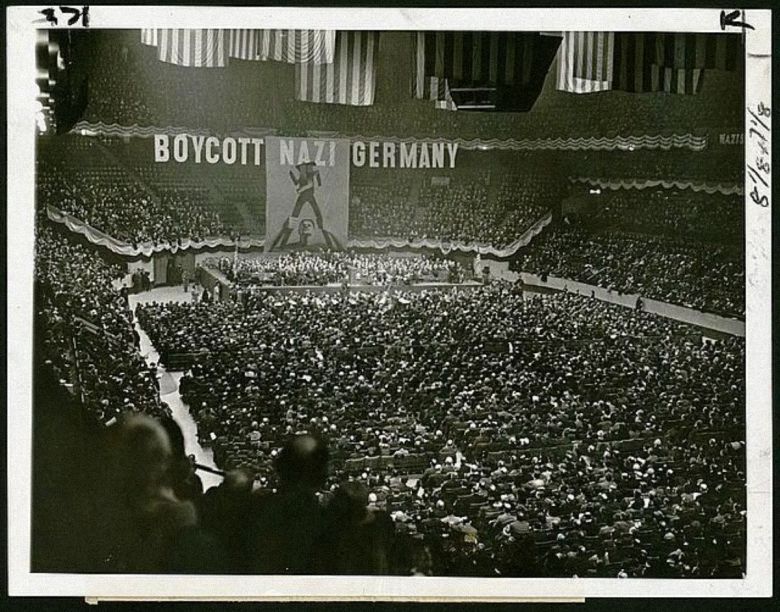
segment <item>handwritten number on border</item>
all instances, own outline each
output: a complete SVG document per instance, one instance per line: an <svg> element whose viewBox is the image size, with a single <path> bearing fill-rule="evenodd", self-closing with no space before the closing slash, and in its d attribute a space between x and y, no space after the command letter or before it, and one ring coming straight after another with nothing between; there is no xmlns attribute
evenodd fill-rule
<svg viewBox="0 0 780 612"><path fill-rule="evenodd" d="M771 174L771 166L767 158L770 146L771 130L766 120L771 117L771 109L761 101L754 110L748 107L747 111L751 118L749 122L748 140L758 152L751 162L747 164L747 173L754 186L749 194L752 201L757 205L763 207L768 207L770 203L769 196L767 192L769 187L769 178Z"/></svg>
<svg viewBox="0 0 780 612"><path fill-rule="evenodd" d="M35 23L46 22L53 26L59 26L58 13L64 20L67 16L66 26L73 26L80 20L83 27L89 27L89 6L86 5L79 8L67 6L60 6L56 9L51 7L37 11L45 17L35 20Z"/></svg>

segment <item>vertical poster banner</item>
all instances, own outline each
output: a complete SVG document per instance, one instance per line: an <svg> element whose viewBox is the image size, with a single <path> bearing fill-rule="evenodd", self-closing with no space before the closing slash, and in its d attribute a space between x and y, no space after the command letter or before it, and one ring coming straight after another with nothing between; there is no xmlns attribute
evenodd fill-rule
<svg viewBox="0 0 780 612"><path fill-rule="evenodd" d="M346 139L284 138L267 136L265 140L266 162L266 251L328 248L333 249L343 249L347 241L350 157L350 142Z"/></svg>

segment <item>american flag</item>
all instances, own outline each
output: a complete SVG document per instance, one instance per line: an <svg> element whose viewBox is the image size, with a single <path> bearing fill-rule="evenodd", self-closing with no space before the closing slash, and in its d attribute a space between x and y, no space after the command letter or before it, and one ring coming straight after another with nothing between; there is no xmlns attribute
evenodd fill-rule
<svg viewBox="0 0 780 612"><path fill-rule="evenodd" d="M260 59L292 63L324 64L333 62L336 43L336 31L332 30L260 30L258 40L258 54Z"/></svg>
<svg viewBox="0 0 780 612"><path fill-rule="evenodd" d="M303 62L320 64L333 62L336 34L335 30L279 30L257 29L230 29L229 34L229 54L231 58L246 60L270 60L291 63Z"/></svg>
<svg viewBox="0 0 780 612"><path fill-rule="evenodd" d="M424 82L424 86L418 97L430 100L434 102L434 107L438 109L447 110L457 110L457 106L452 97L448 80L449 79L437 77L428 77Z"/></svg>
<svg viewBox="0 0 780 612"><path fill-rule="evenodd" d="M221 29L159 29L157 35L158 60L182 66L197 67L223 67L227 65L228 59L225 30Z"/></svg>
<svg viewBox="0 0 780 612"><path fill-rule="evenodd" d="M563 91L574 93L590 93L608 90L612 89L613 58L614 52L614 33L602 32L563 32L563 39L557 55L557 89Z"/></svg>
<svg viewBox="0 0 780 612"><path fill-rule="evenodd" d="M696 61L688 62L683 61L678 64L666 65L657 62L664 59L661 50L664 46L665 37L650 33L622 33L615 33L615 40L612 85L614 89L636 93L653 92L662 92L680 94L695 94L700 91L703 80L703 69L698 67ZM701 61L706 64L706 59Z"/></svg>
<svg viewBox="0 0 780 612"><path fill-rule="evenodd" d="M297 100L310 102L343 104L347 105L364 106L373 104L375 91L375 58L378 48L379 36L377 32L354 31L339 31L336 36L334 59L332 63L325 64L305 63L295 63L295 96Z"/></svg>
<svg viewBox="0 0 780 612"><path fill-rule="evenodd" d="M141 29L141 42L144 44L157 47L158 42L158 29Z"/></svg>
<svg viewBox="0 0 780 612"><path fill-rule="evenodd" d="M732 71L736 70L742 54L740 47L742 37L738 34L684 33L659 33L654 36L655 47L653 63L662 66L678 68L727 70Z"/></svg>
<svg viewBox="0 0 780 612"><path fill-rule="evenodd" d="M229 29L229 57L232 58L246 60L255 60L259 59L257 51L257 41L260 30L254 29Z"/></svg>

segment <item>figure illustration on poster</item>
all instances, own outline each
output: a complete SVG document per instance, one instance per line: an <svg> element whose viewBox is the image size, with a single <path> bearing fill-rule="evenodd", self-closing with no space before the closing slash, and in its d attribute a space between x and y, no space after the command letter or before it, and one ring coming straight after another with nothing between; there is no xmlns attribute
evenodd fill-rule
<svg viewBox="0 0 780 612"><path fill-rule="evenodd" d="M336 237L324 227L323 215L316 197L316 187L322 187L323 184L321 174L314 162L306 159L295 166L295 171L291 170L289 174L290 179L295 188L296 197L292 212L280 232L274 240L271 249L273 250L296 247L306 248L311 245L315 229L319 230L326 245L331 249L340 249L341 247ZM298 219L307 203L310 207L315 217L315 221L309 218ZM294 228L299 235L299 243L288 243ZM315 223L317 227L312 227Z"/></svg>

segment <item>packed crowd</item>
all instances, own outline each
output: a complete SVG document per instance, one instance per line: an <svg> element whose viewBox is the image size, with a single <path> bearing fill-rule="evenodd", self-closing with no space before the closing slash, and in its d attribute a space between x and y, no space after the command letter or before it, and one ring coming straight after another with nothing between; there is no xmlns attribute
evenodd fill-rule
<svg viewBox="0 0 780 612"><path fill-rule="evenodd" d="M493 216L495 203L488 200L488 187L483 176L472 179L465 177L461 180L451 180L450 184L441 186L426 182L421 190L419 205L422 213L406 232L414 237L429 238L438 238L446 241L469 242L473 241L491 243L497 223Z"/></svg>
<svg viewBox="0 0 780 612"><path fill-rule="evenodd" d="M602 226L630 232L665 236L688 240L738 245L744 238L744 212L743 199L741 195L708 194L703 192L681 191L662 189L646 189L641 191L622 190L606 193L599 197L597 220Z"/></svg>
<svg viewBox="0 0 780 612"><path fill-rule="evenodd" d="M737 184L741 185L744 165L742 153L739 146L719 146L717 140L718 134L708 135L707 147L700 151L692 151L687 148L672 149L660 151L652 148L620 149L609 151L574 151L563 153L561 160L566 166L571 176L607 179L622 179L655 180ZM741 132L742 128L737 124L733 127L724 127L722 132L728 134ZM701 138L704 134L696 134Z"/></svg>
<svg viewBox="0 0 780 612"><path fill-rule="evenodd" d="M235 285L242 287L264 284L279 286L325 285L343 283L370 285L395 285L426 281L459 282L463 279L464 271L456 262L441 257L427 256L412 256L404 257L385 254L375 254L348 252L329 252L319 253L296 252L268 257L231 259L227 257L206 259L203 265L220 270Z"/></svg>
<svg viewBox="0 0 780 612"><path fill-rule="evenodd" d="M253 295L248 303L152 304L137 308L137 317L162 355L188 353L196 356L180 387L198 425L202 442L213 446L218 466L246 470L265 488L277 486L273 466L285 439L294 434L315 433L325 438L332 455L330 474L319 495L325 501L347 480L361 484L368 493L369 508L390 513L403 552L422 573L461 575L739 576L744 560L744 343L740 338L707 343L682 324L575 296L523 298L516 288L498 283L468 291L374 294Z"/></svg>
<svg viewBox="0 0 780 612"><path fill-rule="evenodd" d="M102 155L98 146L86 138L71 137L48 145L36 178L38 208L50 204L116 239L137 245L143 243L174 244L186 239L197 239L229 233L216 212L211 209L202 190L172 189L153 193L119 165L113 164Z"/></svg>
<svg viewBox="0 0 780 612"><path fill-rule="evenodd" d="M138 338L133 326L126 292L121 289L122 267L106 263L91 250L69 241L43 225L36 233L35 279L38 296L36 303L42 361L52 369L62 384L76 392L90 413L101 423L110 423L126 413L139 412L155 415L166 413L160 402L156 368L148 366L138 352Z"/></svg>
<svg viewBox="0 0 780 612"><path fill-rule="evenodd" d="M358 238L375 238L398 237L408 235L416 214L416 208L410 197L414 178L401 176L394 179L377 180L370 182L352 182L349 222L350 237Z"/></svg>
<svg viewBox="0 0 780 612"><path fill-rule="evenodd" d="M149 138L135 138L127 142L117 138L100 138L102 145L121 163L128 168L156 193L174 194L219 219L225 236L258 234L258 224L264 223L265 205L265 170L261 167L191 164L163 164L154 162L153 147ZM245 219L236 208L245 205L252 214Z"/></svg>
<svg viewBox="0 0 780 612"><path fill-rule="evenodd" d="M420 189L417 201L410 197L411 181L390 181L376 184L358 183L352 187L353 198L350 213L350 233L357 238L388 237L488 244L497 247L507 246L516 240L549 209L555 189L544 177L522 176L506 177L494 191L490 187L490 172L482 172L472 175L466 173L453 177L445 184L435 184L428 178Z"/></svg>
<svg viewBox="0 0 780 612"><path fill-rule="evenodd" d="M522 269L528 272L571 279L645 297L731 317L745 318L744 217L740 196L714 195L651 189L638 191L622 191L596 196L590 212L574 214L530 243L522 261Z"/></svg>
<svg viewBox="0 0 780 612"><path fill-rule="evenodd" d="M36 346L42 361L100 423L119 426L115 571L399 574L505 576L740 577L745 570L744 340L706 340L684 324L570 295L525 297L519 288L501 283L446 291L285 294L250 292L240 300L149 303L135 313L164 361L184 356L180 391L226 478L222 485L204 493L167 407L160 399L156 365L143 361L119 267L41 224L36 233ZM223 131L249 125L283 126L284 134L328 129L343 133L482 138L609 136L691 130L741 124L741 87L734 75L710 71L702 96L631 95L575 96L554 91L550 78L534 110L523 114L446 112L420 100L397 100L397 82L409 72L397 61L391 85L378 83L376 105L362 108L295 102L278 92L293 89L291 67L278 63L233 62L226 70L194 70L160 63L134 30L116 39L104 32L73 35L88 61L90 95L86 119L126 125L183 125ZM565 222L534 240L522 263L527 271L570 278L729 316L744 317L744 265L736 255L741 216L728 198L671 199L647 191L640 200L617 194L594 218L600 232ZM84 138L64 141L57 156L42 153L36 176L39 209L49 203L128 243L167 243L233 232L210 205L207 189L149 188ZM550 208L555 191L542 179L503 180L499 186L466 174L415 190L411 180L353 184L350 235L357 237L398 236L508 245ZM448 260L348 254L267 258L211 261L241 287L263 279L286 285L339 283L349 279L388 285L463 272ZM244 202L262 193L248 186L217 185L229 201ZM193 96L193 91L220 91L220 96Z"/></svg>
<svg viewBox="0 0 780 612"><path fill-rule="evenodd" d="M110 180L102 174L97 176L82 172L70 178L71 192L77 194L76 202L71 201L63 210L93 227L121 240L135 245L144 243L163 244L175 244L184 239L199 240L209 236L223 235L224 229L216 213L192 203L188 194L173 192L164 193L159 196L152 195L141 186L130 181Z"/></svg>
<svg viewBox="0 0 780 612"><path fill-rule="evenodd" d="M132 244L176 244L187 239L198 241L211 236L257 235L264 229L264 198L259 195L257 181L244 174L221 174L212 169L211 174L183 166L172 169L160 165L138 162L139 156L148 155L149 151L137 144L124 146L113 139L104 139L107 144L98 144L91 138L70 136L47 141L37 177L40 203L49 203L113 237ZM495 178L500 184L491 187L491 171L465 172L449 177L448 184L433 184L429 176L379 172L369 182L367 175L351 186L350 236L359 239L387 237L487 244L497 247L508 246L544 215L560 192L561 180L539 174L505 175ZM238 212L237 207L245 207L244 215Z"/></svg>

